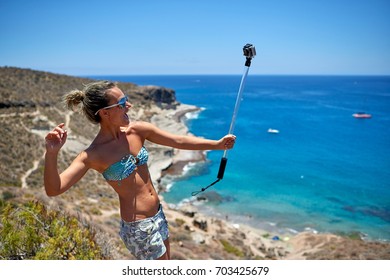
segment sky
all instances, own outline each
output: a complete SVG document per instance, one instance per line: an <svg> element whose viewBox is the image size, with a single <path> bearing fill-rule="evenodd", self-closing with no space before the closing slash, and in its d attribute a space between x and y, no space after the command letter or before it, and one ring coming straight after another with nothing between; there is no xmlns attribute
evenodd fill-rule
<svg viewBox="0 0 390 280"><path fill-rule="evenodd" d="M0 0L0 66L11 66L71 75L152 75L185 74L242 74L245 58L241 49L247 42L256 46L257 56L252 60L251 74L282 75L390 75L390 0L328 0L324 1L306 0L197 0L193 1L173 0L146 0L142 1L124 0L87 1L73 0L64 1L42 0Z"/></svg>

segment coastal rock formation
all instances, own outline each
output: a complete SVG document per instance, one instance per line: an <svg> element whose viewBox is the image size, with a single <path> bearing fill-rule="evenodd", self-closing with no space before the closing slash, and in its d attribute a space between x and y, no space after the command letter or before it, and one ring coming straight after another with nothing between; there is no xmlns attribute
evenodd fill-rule
<svg viewBox="0 0 390 280"><path fill-rule="evenodd" d="M165 109L175 109L178 104L174 90L156 86L142 86L144 87L140 87L142 93L146 94L150 100L158 106Z"/></svg>

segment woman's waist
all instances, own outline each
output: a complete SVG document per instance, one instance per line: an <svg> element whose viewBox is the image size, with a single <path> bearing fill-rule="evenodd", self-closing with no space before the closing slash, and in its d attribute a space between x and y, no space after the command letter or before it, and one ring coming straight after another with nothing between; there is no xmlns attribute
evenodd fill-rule
<svg viewBox="0 0 390 280"><path fill-rule="evenodd" d="M156 221L163 216L165 217L162 210L162 206L160 203L154 215L150 216L146 216L132 221L126 220L122 218L121 221L122 224L124 224L132 226L136 226L139 224L150 221Z"/></svg>
<svg viewBox="0 0 390 280"><path fill-rule="evenodd" d="M149 218L154 216L158 213L160 205L160 201L158 197L150 197L147 199L139 199L138 197L132 202L124 200L120 200L120 212L122 220L126 222L132 222Z"/></svg>

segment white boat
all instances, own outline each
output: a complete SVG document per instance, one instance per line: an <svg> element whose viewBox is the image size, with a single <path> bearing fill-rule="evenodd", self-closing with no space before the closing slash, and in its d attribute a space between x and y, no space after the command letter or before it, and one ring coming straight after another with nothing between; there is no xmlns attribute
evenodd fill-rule
<svg viewBox="0 0 390 280"><path fill-rule="evenodd" d="M353 117L362 119L371 118L372 116L373 115L363 112L358 112L352 115Z"/></svg>
<svg viewBox="0 0 390 280"><path fill-rule="evenodd" d="M274 134L278 134L279 132L279 130L275 129L269 128L267 132L270 133Z"/></svg>

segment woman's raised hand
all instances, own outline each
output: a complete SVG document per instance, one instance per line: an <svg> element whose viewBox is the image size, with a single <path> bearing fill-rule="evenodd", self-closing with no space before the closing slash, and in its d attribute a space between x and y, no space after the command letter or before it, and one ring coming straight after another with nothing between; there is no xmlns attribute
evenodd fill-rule
<svg viewBox="0 0 390 280"><path fill-rule="evenodd" d="M67 132L64 128L65 123L61 123L48 133L45 138L46 146L46 151L52 153L58 153L58 152L62 147L65 143L67 138Z"/></svg>

